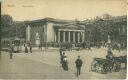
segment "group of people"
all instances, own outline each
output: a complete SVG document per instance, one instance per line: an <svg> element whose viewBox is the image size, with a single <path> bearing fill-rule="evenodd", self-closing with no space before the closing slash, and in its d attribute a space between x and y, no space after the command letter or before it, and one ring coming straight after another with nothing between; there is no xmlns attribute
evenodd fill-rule
<svg viewBox="0 0 128 80"><path fill-rule="evenodd" d="M31 54L32 52L32 46L31 42L27 43L24 43L25 53L28 53L30 51ZM9 51L10 55L10 59L14 58L13 57L13 52L15 52L14 49L14 44L13 43L11 44L10 45ZM29 46L29 51L28 49Z"/></svg>
<svg viewBox="0 0 128 80"><path fill-rule="evenodd" d="M64 54L66 53L61 50L60 51L60 61L61 59L60 63L61 63L64 70L67 71L68 71L68 65L67 56Z"/></svg>
<svg viewBox="0 0 128 80"><path fill-rule="evenodd" d="M30 51L31 54L32 52L32 46L31 42L27 43L24 43L25 51L25 53L28 53ZM29 46L29 50L28 52L28 48Z"/></svg>
<svg viewBox="0 0 128 80"><path fill-rule="evenodd" d="M60 63L62 64L62 68L66 71L68 71L69 70L68 65L68 63L67 56L66 56L64 51L60 49L60 61L61 59ZM79 55L78 57L75 61L77 72L76 74L78 78L78 76L79 76L81 72L81 69L83 62L82 60Z"/></svg>

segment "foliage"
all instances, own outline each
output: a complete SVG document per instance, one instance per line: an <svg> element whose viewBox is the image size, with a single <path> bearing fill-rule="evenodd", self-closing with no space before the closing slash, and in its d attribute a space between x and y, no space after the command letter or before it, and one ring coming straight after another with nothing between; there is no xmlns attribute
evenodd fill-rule
<svg viewBox="0 0 128 80"><path fill-rule="evenodd" d="M89 35L93 36L92 39L94 42L95 43L107 42L108 38L108 34L109 35L112 42L120 43L121 42L125 42L121 40L124 40L124 38L122 38L123 33L122 35L121 30L123 27L123 25L125 29L127 28L126 23L126 21L122 21L121 17L114 17L113 19L113 17L106 14L105 17L101 18L103 17L96 17L96 18L92 20L91 24L86 24L85 29L90 31L91 34ZM85 38L85 42L87 39L89 39L88 42L90 39L91 38ZM114 20L115 18L115 22ZM126 38L126 35L125 36Z"/></svg>
<svg viewBox="0 0 128 80"><path fill-rule="evenodd" d="M12 17L9 15L2 15L1 18L1 37L4 38L13 38L14 37L25 38L25 30L26 32L25 27L25 22L13 21Z"/></svg>

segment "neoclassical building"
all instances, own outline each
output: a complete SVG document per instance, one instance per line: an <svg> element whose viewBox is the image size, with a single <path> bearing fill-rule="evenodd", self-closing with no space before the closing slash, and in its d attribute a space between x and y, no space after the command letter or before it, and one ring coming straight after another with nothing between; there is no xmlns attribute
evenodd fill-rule
<svg viewBox="0 0 128 80"><path fill-rule="evenodd" d="M46 18L38 20L30 21L27 23L26 34L26 39L27 41L31 41L33 45L37 45L47 43L80 43L84 42L84 38L85 34L84 36L85 31L84 26L85 28L84 24L77 24L77 21L75 20L62 20L50 18Z"/></svg>

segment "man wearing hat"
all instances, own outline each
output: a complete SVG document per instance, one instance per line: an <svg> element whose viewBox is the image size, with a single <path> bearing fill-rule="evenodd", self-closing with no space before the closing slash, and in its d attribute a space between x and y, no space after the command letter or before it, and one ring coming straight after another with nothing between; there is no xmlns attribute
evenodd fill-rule
<svg viewBox="0 0 128 80"><path fill-rule="evenodd" d="M76 63L77 72L77 76L81 75L80 74L81 68L83 63L81 58L80 60L80 56L79 55L77 60L76 58L75 65Z"/></svg>

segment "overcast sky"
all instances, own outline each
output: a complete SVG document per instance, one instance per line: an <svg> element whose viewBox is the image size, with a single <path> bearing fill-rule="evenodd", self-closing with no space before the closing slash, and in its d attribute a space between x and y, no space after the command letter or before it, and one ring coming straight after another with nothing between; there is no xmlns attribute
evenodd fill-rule
<svg viewBox="0 0 128 80"><path fill-rule="evenodd" d="M96 16L101 16L103 14L107 13L111 15L116 16L126 15L126 0L3 0L2 3L2 14L8 14L12 16L14 20L20 21L27 20L32 20L41 19L47 17L60 19L71 20L77 19L80 20L88 19L92 18Z"/></svg>

